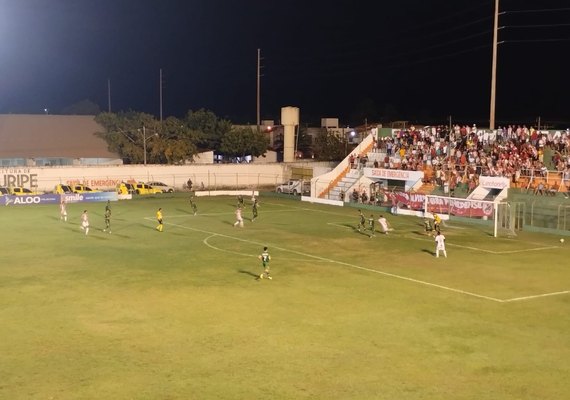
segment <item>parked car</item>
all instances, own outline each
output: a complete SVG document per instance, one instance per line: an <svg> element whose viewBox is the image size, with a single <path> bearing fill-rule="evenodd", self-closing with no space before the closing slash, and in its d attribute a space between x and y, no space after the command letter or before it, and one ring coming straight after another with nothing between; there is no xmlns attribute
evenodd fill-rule
<svg viewBox="0 0 570 400"><path fill-rule="evenodd" d="M11 187L9 188L10 194L15 195L21 196L28 195L37 195L38 193L27 188L21 187Z"/></svg>
<svg viewBox="0 0 570 400"><path fill-rule="evenodd" d="M89 193L100 192L99 190L93 189L92 189L89 187L88 186L79 184L80 185L74 185L72 188L73 193Z"/></svg>
<svg viewBox="0 0 570 400"><path fill-rule="evenodd" d="M301 180L290 180L286 182L277 186L276 189L277 193L283 193L297 195L306 194L310 194L310 182L305 181Z"/></svg>
<svg viewBox="0 0 570 400"><path fill-rule="evenodd" d="M135 193L139 195L143 195L156 194L163 193L161 189L155 188L147 184L143 183L136 183L135 185L134 183Z"/></svg>
<svg viewBox="0 0 570 400"><path fill-rule="evenodd" d="M123 182L117 185L117 193L121 195L135 194L136 192L135 188L133 184Z"/></svg>
<svg viewBox="0 0 570 400"><path fill-rule="evenodd" d="M174 192L174 188L165 184L166 183L155 181L151 182L147 182L147 184L156 189L160 189L163 193L170 193Z"/></svg>
<svg viewBox="0 0 570 400"><path fill-rule="evenodd" d="M55 193L58 194L69 194L73 193L73 190L71 186L62 184L58 184L55 188Z"/></svg>

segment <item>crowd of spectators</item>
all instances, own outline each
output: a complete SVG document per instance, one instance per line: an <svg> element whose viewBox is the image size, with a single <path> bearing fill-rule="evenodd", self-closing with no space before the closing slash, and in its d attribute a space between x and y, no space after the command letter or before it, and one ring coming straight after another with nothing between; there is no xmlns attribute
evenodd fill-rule
<svg viewBox="0 0 570 400"><path fill-rule="evenodd" d="M468 194L477 187L479 176L509 177L514 187L522 187L532 190L536 194L552 194L558 191L562 186L570 190L570 130L542 131L523 125L512 125L494 130L478 129L476 125L456 125L451 128L447 126L430 126L419 128L412 126L408 129L398 130L393 136L375 139L371 156L350 155L350 163L353 168L371 167L380 168L424 171L425 175L424 181L446 189L453 195L457 187L464 188ZM383 201L384 191L370 188L371 195L362 190L350 194L350 200L365 203ZM549 184L546 179L548 175L548 165L560 174L560 181ZM545 152L552 155L545 161Z"/></svg>
<svg viewBox="0 0 570 400"><path fill-rule="evenodd" d="M482 175L508 177L516 187L521 177L546 177L548 172L547 163L560 173L565 183L570 182L570 130L560 131L539 131L532 127L516 126L500 127L494 131L479 129L475 126L463 126L455 125L451 130L445 126L435 126L419 128L412 127L397 132L391 137L380 138L374 145L374 151L385 155L383 160L375 160L380 168L411 170L422 170L426 172L426 179L440 186L448 184L451 191L458 184L466 185L470 192L478 185L478 177ZM545 150L548 146L551 150L551 160L544 160Z"/></svg>

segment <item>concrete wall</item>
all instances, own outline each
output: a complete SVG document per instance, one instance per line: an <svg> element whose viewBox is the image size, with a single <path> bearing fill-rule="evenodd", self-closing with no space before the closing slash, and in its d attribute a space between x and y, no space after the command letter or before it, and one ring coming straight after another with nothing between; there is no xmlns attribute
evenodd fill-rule
<svg viewBox="0 0 570 400"><path fill-rule="evenodd" d="M52 191L58 183L71 184L82 183L94 189L107 190L114 190L117 183L131 181L161 181L180 190L189 178L193 181L194 189L199 190L202 186L210 191L219 188L254 188L266 186L274 186L287 179L287 165L279 163L272 163L266 164L250 163L248 164L220 164L175 166L161 165L79 166L45 167L26 167L0 168L0 186L20 186L47 192Z"/></svg>

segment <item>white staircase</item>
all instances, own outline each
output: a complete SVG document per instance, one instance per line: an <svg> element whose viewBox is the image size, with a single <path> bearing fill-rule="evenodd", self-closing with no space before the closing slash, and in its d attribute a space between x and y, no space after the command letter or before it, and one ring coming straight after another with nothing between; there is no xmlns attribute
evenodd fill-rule
<svg viewBox="0 0 570 400"><path fill-rule="evenodd" d="M346 195L348 191L361 177L361 171L357 169L351 169L349 163L349 157L347 157L342 161L331 171L321 176L311 179L311 192L314 197L323 198L334 200L340 200L340 191L345 190L345 200L348 200ZM369 153L373 146L373 135L368 135L352 152L352 154L363 155ZM356 176L353 175L356 171Z"/></svg>

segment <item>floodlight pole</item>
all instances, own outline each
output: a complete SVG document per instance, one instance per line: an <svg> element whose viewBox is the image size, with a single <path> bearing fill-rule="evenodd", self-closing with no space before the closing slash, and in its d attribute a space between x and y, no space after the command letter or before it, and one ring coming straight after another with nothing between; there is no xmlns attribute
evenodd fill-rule
<svg viewBox="0 0 570 400"><path fill-rule="evenodd" d="M491 92L490 105L490 116L489 129L495 129L495 120L496 98L496 93L497 57L498 35L498 29L499 7L499 0L495 0L494 26L493 33L493 40L492 63Z"/></svg>

